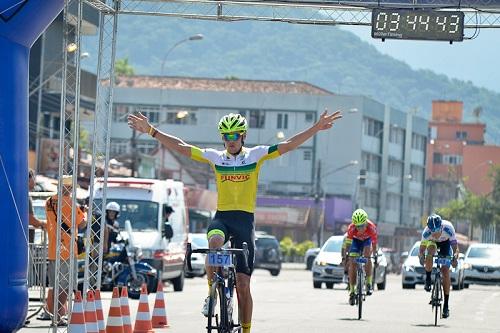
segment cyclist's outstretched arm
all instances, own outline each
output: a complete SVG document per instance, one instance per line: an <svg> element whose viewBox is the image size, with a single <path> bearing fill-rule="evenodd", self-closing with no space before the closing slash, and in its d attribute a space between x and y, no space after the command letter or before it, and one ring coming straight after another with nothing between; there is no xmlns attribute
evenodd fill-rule
<svg viewBox="0 0 500 333"><path fill-rule="evenodd" d="M147 117L141 113L137 115L130 114L128 117L128 123L129 127L143 133L149 134L159 141L163 145L169 149L173 150L187 157L191 157L191 151L192 145L188 144L181 139L171 135L165 133L153 127L149 122Z"/></svg>
<svg viewBox="0 0 500 333"><path fill-rule="evenodd" d="M281 155L295 149L321 130L326 130L331 128L334 122L342 117L341 112L337 111L331 114L330 115L326 109L320 116L319 120L313 125L309 128L278 144L278 150Z"/></svg>

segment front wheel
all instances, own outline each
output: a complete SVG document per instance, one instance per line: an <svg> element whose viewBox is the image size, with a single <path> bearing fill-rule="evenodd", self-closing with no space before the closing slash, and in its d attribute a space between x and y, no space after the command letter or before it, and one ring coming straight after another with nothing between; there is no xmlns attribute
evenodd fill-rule
<svg viewBox="0 0 500 333"><path fill-rule="evenodd" d="M357 293L358 313L358 319L359 321L362 317L362 313L363 295L363 289L364 283L363 274L362 270L358 268L357 281Z"/></svg>
<svg viewBox="0 0 500 333"><path fill-rule="evenodd" d="M139 273L140 272L136 273L137 279L132 278L134 277L130 273L127 278L126 284L128 289L128 294L130 298L134 299L138 299L140 298L141 290L141 286L144 284L148 285L149 283L147 274Z"/></svg>
<svg viewBox="0 0 500 333"><path fill-rule="evenodd" d="M313 287L316 289L321 289L322 283L322 282L317 281L313 281Z"/></svg>
<svg viewBox="0 0 500 333"><path fill-rule="evenodd" d="M181 271L181 275L171 280L173 287L174 291L177 292L178 292L183 290L184 282L184 271Z"/></svg>
<svg viewBox="0 0 500 333"><path fill-rule="evenodd" d="M272 269L271 271L270 269L270 274L273 276L278 276L280 273L280 269Z"/></svg>

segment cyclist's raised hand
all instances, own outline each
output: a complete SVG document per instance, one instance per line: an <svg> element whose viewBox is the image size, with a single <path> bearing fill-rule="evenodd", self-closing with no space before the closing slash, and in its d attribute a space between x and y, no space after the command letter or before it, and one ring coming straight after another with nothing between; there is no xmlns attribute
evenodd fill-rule
<svg viewBox="0 0 500 333"><path fill-rule="evenodd" d="M151 126L149 122L147 117L141 113L136 114L136 115L132 114L128 115L128 119L127 117L129 127L138 131L142 133L146 133L150 130Z"/></svg>
<svg viewBox="0 0 500 333"><path fill-rule="evenodd" d="M336 111L332 114L328 114L328 109L325 108L324 112L321 114L315 126L320 130L323 130L328 129L332 127L334 122L339 119L343 117L340 111Z"/></svg>

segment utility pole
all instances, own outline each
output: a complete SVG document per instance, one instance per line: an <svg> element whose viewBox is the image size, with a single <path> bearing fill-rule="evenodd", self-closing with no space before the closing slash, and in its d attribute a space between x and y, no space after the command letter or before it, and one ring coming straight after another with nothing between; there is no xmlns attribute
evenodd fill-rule
<svg viewBox="0 0 500 333"><path fill-rule="evenodd" d="M323 236L322 234L323 228L319 223L320 214L319 213L319 206L321 194L321 183L320 185L321 177L321 160L318 160L316 176L316 180L314 197L315 209L315 225L317 225L318 226L317 231L318 247L321 247L323 239L322 240Z"/></svg>
<svg viewBox="0 0 500 333"><path fill-rule="evenodd" d="M131 176L134 177L136 176L137 160L137 149L136 134L136 130L134 129L132 130L131 145L131 161L132 159L131 168Z"/></svg>

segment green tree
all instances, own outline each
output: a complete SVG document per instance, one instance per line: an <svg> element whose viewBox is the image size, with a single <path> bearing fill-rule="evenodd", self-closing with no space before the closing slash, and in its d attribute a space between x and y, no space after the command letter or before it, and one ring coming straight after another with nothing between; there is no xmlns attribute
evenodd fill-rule
<svg viewBox="0 0 500 333"><path fill-rule="evenodd" d="M500 166L495 166L490 172L489 176L493 182L493 188L491 193L479 196L469 191L466 192L463 199L450 201L446 206L437 210L444 218L452 220L468 220L475 226L486 227L492 225L500 226Z"/></svg>
<svg viewBox="0 0 500 333"><path fill-rule="evenodd" d="M134 68L130 65L128 61L128 57L125 58L116 60L115 65L114 71L116 76L130 76L135 74L135 72Z"/></svg>

